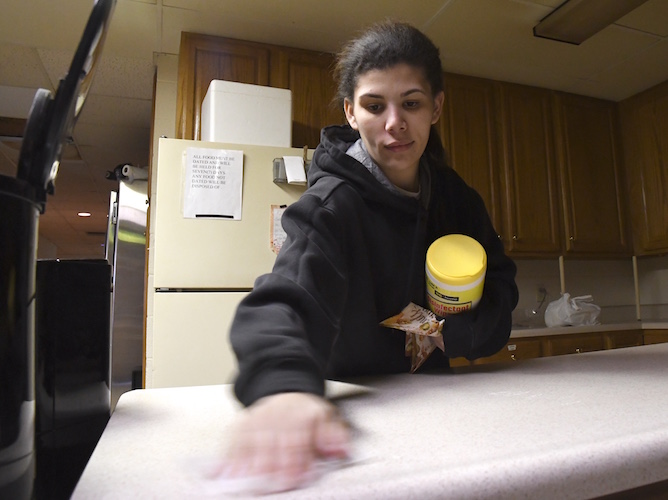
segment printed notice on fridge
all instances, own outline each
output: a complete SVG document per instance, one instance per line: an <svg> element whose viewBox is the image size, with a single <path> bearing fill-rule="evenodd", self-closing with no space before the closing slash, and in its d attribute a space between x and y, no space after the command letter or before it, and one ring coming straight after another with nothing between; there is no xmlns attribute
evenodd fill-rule
<svg viewBox="0 0 668 500"><path fill-rule="evenodd" d="M186 168L183 212L184 218L217 218L235 220L241 220L243 175L243 151L202 148L187 148L185 154Z"/></svg>

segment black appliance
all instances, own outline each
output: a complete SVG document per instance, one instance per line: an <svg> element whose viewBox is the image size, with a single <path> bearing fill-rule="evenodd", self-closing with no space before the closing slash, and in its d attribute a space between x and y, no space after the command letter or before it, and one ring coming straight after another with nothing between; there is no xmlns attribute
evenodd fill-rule
<svg viewBox="0 0 668 500"><path fill-rule="evenodd" d="M35 455L36 459L36 477L35 490L37 499L60 500L69 498L110 416L111 410L110 367L111 265L105 260L38 260L36 270L35 323L36 403Z"/></svg>
<svg viewBox="0 0 668 500"><path fill-rule="evenodd" d="M0 499L19 500L32 497L35 465L34 448L35 416L34 359L34 306L37 232L39 214L45 210L47 194L53 194L63 144L69 139L90 87L96 63L99 58L109 22L116 0L96 0L67 74L61 81L55 94L48 90L40 89L36 93L25 128L19 159L16 178L0 175Z"/></svg>

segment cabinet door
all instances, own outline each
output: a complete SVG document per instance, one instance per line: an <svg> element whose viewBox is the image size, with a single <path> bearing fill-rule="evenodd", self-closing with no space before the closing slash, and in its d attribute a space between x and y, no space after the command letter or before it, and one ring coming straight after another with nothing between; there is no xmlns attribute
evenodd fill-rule
<svg viewBox="0 0 668 500"><path fill-rule="evenodd" d="M445 74L445 100L444 107L439 125L440 131L451 165L463 179L481 195L493 223L499 233L501 229L501 215L498 182L498 159L494 118L493 93L493 85L491 81L455 75Z"/></svg>
<svg viewBox="0 0 668 500"><path fill-rule="evenodd" d="M502 151L503 225L503 238L506 249L511 255L544 256L561 254L558 205L558 190L554 160L554 146L550 92L542 89L511 84L498 84L501 147Z"/></svg>
<svg viewBox="0 0 668 500"><path fill-rule="evenodd" d="M606 348L609 349L638 346L643 345L643 334L642 330L632 330L628 331L616 331L605 333L605 340Z"/></svg>
<svg viewBox="0 0 668 500"><path fill-rule="evenodd" d="M633 225L635 248L638 255L665 253L668 249L668 152L668 81L620 104L620 110L624 148L624 157L629 187L631 212Z"/></svg>
<svg viewBox="0 0 668 500"><path fill-rule="evenodd" d="M331 54L319 53L297 49L281 48L272 51L270 74L270 83L272 87L286 88L292 91L292 108L293 112L292 145L296 147L304 147L314 148L319 144L321 128L327 125L346 123L342 106L337 106L333 102L336 92L336 87L332 74L334 59Z"/></svg>
<svg viewBox="0 0 668 500"><path fill-rule="evenodd" d="M556 138L562 197L565 248L567 254L580 255L621 256L630 254L631 246L627 236L627 228L625 212L625 194L622 187L616 111L614 103L586 97L560 93L555 95L556 125Z"/></svg>
<svg viewBox="0 0 668 500"><path fill-rule="evenodd" d="M644 339L643 343L646 345L668 342L668 330L647 330L643 331Z"/></svg>
<svg viewBox="0 0 668 500"><path fill-rule="evenodd" d="M590 334L581 334L563 335L545 338L546 346L546 355L552 356L588 352L601 350L605 349L604 334L596 333Z"/></svg>
<svg viewBox="0 0 668 500"><path fill-rule="evenodd" d="M200 125L201 105L211 81L215 79L262 85L269 85L269 48L260 44L191 33L182 33L179 60L177 98L177 124L176 128L177 138L186 139L200 139Z"/></svg>
<svg viewBox="0 0 668 500"><path fill-rule="evenodd" d="M541 341L538 339L510 339L506 346L497 353L491 356L477 359L473 361L474 365L506 361L513 361L535 358L542 356Z"/></svg>

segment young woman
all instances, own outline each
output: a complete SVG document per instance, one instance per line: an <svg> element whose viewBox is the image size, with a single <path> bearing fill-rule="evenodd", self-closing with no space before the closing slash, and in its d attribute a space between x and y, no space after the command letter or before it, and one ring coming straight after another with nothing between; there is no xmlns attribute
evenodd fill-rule
<svg viewBox="0 0 668 500"><path fill-rule="evenodd" d="M336 70L340 97L349 125L324 128L309 171L309 189L284 213L282 221L287 237L272 272L257 279L254 289L240 305L231 329L231 341L240 365L235 387L237 397L246 407L230 447L228 473L250 475L272 474L284 488L298 487L314 458L347 455L349 432L333 406L323 398L324 379L371 374L409 372L411 361L405 354L405 333L379 326L379 322L398 313L411 302L425 306L425 255L429 244L444 234L464 233L478 240L487 251L488 264L483 297L475 310L447 317L443 331L445 353L435 351L420 370L448 366L448 358L464 356L470 359L493 354L507 342L511 327L511 313L518 300L513 261L507 258L479 195L445 164L443 148L433 126L438 121L444 102L442 71L438 48L420 31L406 24L388 22L375 25L341 51Z"/></svg>

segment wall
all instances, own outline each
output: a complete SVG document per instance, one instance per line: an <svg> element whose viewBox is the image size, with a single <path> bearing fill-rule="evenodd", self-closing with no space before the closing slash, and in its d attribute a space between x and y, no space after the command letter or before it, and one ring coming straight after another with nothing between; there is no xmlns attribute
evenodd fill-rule
<svg viewBox="0 0 668 500"><path fill-rule="evenodd" d="M639 291L641 314L643 320L659 320L668 318L668 256L660 256L658 257L647 257L638 259Z"/></svg>
<svg viewBox="0 0 668 500"><path fill-rule="evenodd" d="M633 269L632 259L594 261L590 260L564 260L564 291L575 297L585 295L592 295L594 303L601 306L600 323L608 323L633 322L637 320ZM544 326L544 313L548 303L558 299L561 294L561 282L558 258L548 260L515 260L518 270L516 281L520 291L520 300L513 314L514 324L520 327L537 327ZM538 291L541 286L547 290L546 301L541 305L542 294Z"/></svg>

